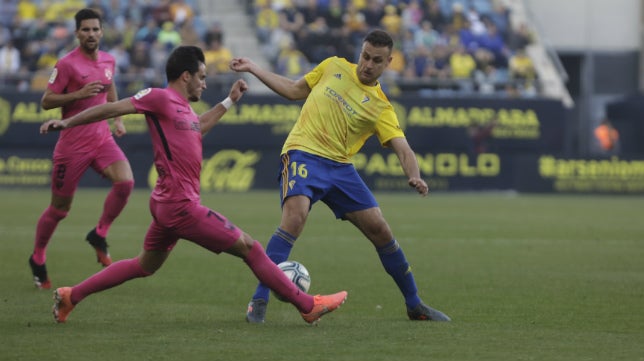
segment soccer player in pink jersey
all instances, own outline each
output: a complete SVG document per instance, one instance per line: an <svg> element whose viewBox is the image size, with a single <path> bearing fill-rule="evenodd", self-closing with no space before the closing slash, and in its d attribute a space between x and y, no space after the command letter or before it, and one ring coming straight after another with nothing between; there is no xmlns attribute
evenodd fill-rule
<svg viewBox="0 0 644 361"><path fill-rule="evenodd" d="M343 291L330 295L320 295L312 296L303 292L268 258L261 244L236 226L221 214L200 204L200 179L202 160L202 136L210 130L233 104L241 98L248 87L243 80L236 81L231 88L228 97L200 116L194 113L188 102L199 100L206 85L206 66L202 50L194 46L180 46L170 54L166 66L167 87L143 89L132 97L93 107L64 120L50 120L40 127L41 134L53 130L69 129L76 126L126 114L141 113L145 115L152 141L155 167L159 177L150 198L150 209L153 219L145 236L142 254L137 257L116 262L73 287L61 287L55 290L53 311L56 322L65 322L69 314L80 301L91 294L108 289L135 278L150 276L162 266L179 239L186 239L214 253L225 252L243 259L258 279L297 308L306 322L315 324L321 316L338 308L346 300L347 292Z"/></svg>
<svg viewBox="0 0 644 361"><path fill-rule="evenodd" d="M33 254L28 258L36 286L48 290L51 284L46 267L46 249L57 226L68 214L79 182L83 174L90 167L112 182L112 187L105 200L102 213L95 228L87 234L86 239L96 252L97 261L107 267L112 261L108 252L106 239L110 226L126 205L134 185L133 175L129 162L115 141L107 121L102 121L61 132L54 151L51 188L52 192L51 203L43 212L37 223ZM118 100L114 81L115 59L107 53L99 50L99 42L103 35L102 20L99 14L91 9L82 9L75 14L76 29L75 33L79 43L77 47L58 61L50 77L48 86L41 100L42 107L47 110L60 107L62 111L62 117L67 118L92 106ZM114 118L115 134L120 137L127 132L119 118Z"/></svg>

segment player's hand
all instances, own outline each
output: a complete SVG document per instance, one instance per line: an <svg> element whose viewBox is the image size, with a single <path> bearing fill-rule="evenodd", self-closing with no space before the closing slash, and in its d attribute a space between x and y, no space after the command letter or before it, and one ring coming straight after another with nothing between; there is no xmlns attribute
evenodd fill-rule
<svg viewBox="0 0 644 361"><path fill-rule="evenodd" d="M426 196L429 192L429 188L425 181L423 179L417 178L410 178L408 182L408 183L411 187L415 188L416 191L423 196Z"/></svg>
<svg viewBox="0 0 644 361"><path fill-rule="evenodd" d="M117 137L121 137L127 133L126 129L122 121L123 120L118 119L114 121L114 126L115 128L114 133Z"/></svg>
<svg viewBox="0 0 644 361"><path fill-rule="evenodd" d="M46 134L50 131L58 131L63 129L67 125L62 121L64 120L49 120L41 125L40 128L40 134Z"/></svg>
<svg viewBox="0 0 644 361"><path fill-rule="evenodd" d="M84 98L88 98L96 95L103 91L104 87L101 81L97 80L86 84L82 88L77 91L79 96L79 98L83 99Z"/></svg>
<svg viewBox="0 0 644 361"><path fill-rule="evenodd" d="M236 72L250 72L252 67L255 66L255 62L254 64L250 59L246 58L233 58L230 62L229 66L231 70L235 71Z"/></svg>
<svg viewBox="0 0 644 361"><path fill-rule="evenodd" d="M248 86L246 82L242 79L238 79L233 85L231 88L229 95L228 95L232 101L236 103L242 96L244 92L248 90Z"/></svg>

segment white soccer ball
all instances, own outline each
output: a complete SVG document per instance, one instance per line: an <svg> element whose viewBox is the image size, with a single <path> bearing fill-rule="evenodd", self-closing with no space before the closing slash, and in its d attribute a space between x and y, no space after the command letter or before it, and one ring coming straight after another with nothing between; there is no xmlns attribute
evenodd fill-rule
<svg viewBox="0 0 644 361"><path fill-rule="evenodd" d="M310 275L308 271L305 266L300 263L296 261L286 261L277 265L293 283L302 291L306 293L310 289L311 281ZM282 301L286 302L287 300L274 293L277 298Z"/></svg>

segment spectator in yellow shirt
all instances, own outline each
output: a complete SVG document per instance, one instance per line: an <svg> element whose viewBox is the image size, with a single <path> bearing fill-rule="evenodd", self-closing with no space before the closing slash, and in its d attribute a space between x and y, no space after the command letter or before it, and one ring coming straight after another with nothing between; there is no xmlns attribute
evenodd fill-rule
<svg viewBox="0 0 644 361"><path fill-rule="evenodd" d="M207 48L204 52L205 62L207 65L207 73L209 77L215 76L217 74L232 72L229 68L229 64L233 57L231 51L223 45L221 37L214 37L211 38Z"/></svg>
<svg viewBox="0 0 644 361"><path fill-rule="evenodd" d="M293 41L285 40L281 47L281 50L277 58L276 65L276 73L292 79L298 79L311 70L309 61L302 52L295 48L295 45Z"/></svg>
<svg viewBox="0 0 644 361"><path fill-rule="evenodd" d="M393 5L389 4L384 7L385 13L383 17L380 22L380 24L384 29L384 30L393 35L401 34L402 24L402 19L398 12L397 8Z"/></svg>
<svg viewBox="0 0 644 361"><path fill-rule="evenodd" d="M536 74L534 64L531 59L526 53L525 49L518 49L511 57L509 61L509 70L511 78L517 80L526 80L526 82L532 82L534 79Z"/></svg>
<svg viewBox="0 0 644 361"><path fill-rule="evenodd" d="M194 17L194 13L191 6L187 4L185 0L173 0L169 6L169 11L171 20L178 25L184 24L183 23L192 21Z"/></svg>
<svg viewBox="0 0 644 361"><path fill-rule="evenodd" d="M466 52L464 45L459 45L456 50L450 56L449 61L451 73L452 78L456 80L471 79L476 68L476 63L474 59L470 54Z"/></svg>
<svg viewBox="0 0 644 361"><path fill-rule="evenodd" d="M278 28L279 24L279 15L276 11L271 8L270 2L268 2L258 9L255 20L256 29L258 38L261 43L266 43L270 38L272 31Z"/></svg>
<svg viewBox="0 0 644 361"><path fill-rule="evenodd" d="M459 44L456 49L449 57L449 72L452 78L457 84L461 91L466 92L472 92L474 89L474 75L477 65L472 55L467 52L462 44Z"/></svg>
<svg viewBox="0 0 644 361"><path fill-rule="evenodd" d="M39 15L39 10L38 5L31 0L20 0L17 5L17 16L20 21L22 26L29 26L34 24Z"/></svg>

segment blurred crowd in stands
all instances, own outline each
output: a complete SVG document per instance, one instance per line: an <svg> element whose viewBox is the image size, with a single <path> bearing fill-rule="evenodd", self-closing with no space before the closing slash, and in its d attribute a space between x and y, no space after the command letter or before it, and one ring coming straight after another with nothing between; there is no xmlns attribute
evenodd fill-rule
<svg viewBox="0 0 644 361"><path fill-rule="evenodd" d="M246 10L261 45L262 52L277 72L288 77L300 77L323 59L336 55L356 62L365 33L374 28L383 28L393 35L395 40L394 59L382 80L387 91L394 95L407 91L419 91L426 94L477 94L500 96L532 96L538 93L535 68L525 49L533 40L526 24L511 25L509 9L500 0L245 0ZM199 13L197 0L0 0L0 90L42 91L58 58L76 46L74 15L80 8L89 7L99 10L104 18L104 35L100 48L116 57L118 75L116 79L120 95L126 95L148 86L163 86L163 65L170 50L179 44L198 45L204 48L210 81L215 83L231 75L227 65L233 55L224 42L224 30L219 22L205 23Z"/></svg>
<svg viewBox="0 0 644 361"><path fill-rule="evenodd" d="M525 50L534 40L526 24L512 25L509 10L501 0L255 0L248 10L255 20L257 35L263 45L264 53L281 74L291 77L298 77L325 58L336 55L356 62L364 35L373 28L383 28L395 37L394 59L383 81L391 94L407 90L418 90L430 94L482 94L516 96L531 96L538 93L535 67Z"/></svg>
<svg viewBox="0 0 644 361"><path fill-rule="evenodd" d="M165 81L164 63L170 50L180 44L204 46L207 42L222 41L223 33L219 24L209 26L203 23L198 14L196 0L0 0L0 89L20 91L44 91L51 72L57 60L78 45L74 35L75 27L74 14L80 9L87 7L98 10L103 16L104 32L100 48L116 58L117 75L115 79L119 93L131 94L142 88L150 86L162 86Z"/></svg>

